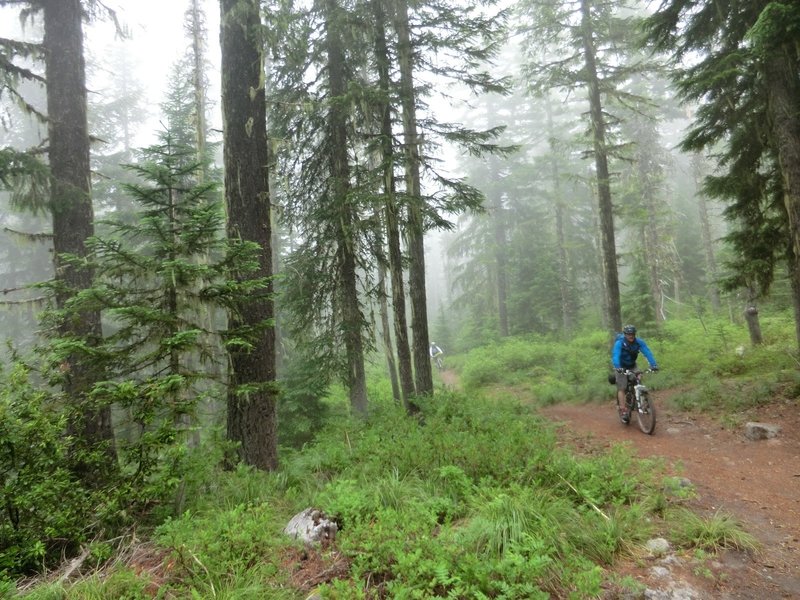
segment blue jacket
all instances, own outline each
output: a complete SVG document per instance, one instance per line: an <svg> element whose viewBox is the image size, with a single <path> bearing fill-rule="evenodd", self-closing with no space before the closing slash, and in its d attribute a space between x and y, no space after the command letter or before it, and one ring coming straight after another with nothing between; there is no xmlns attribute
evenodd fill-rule
<svg viewBox="0 0 800 600"><path fill-rule="evenodd" d="M651 368L657 368L657 363L651 351L647 345L641 338L635 337L632 343L628 343L623 334L618 334L612 350L612 361L614 369L618 368L631 369L635 367L639 352L641 352L647 359Z"/></svg>

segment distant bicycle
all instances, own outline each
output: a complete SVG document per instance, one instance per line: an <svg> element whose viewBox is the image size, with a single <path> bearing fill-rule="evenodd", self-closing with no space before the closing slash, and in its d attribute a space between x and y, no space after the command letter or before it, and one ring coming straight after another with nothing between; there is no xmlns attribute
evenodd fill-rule
<svg viewBox="0 0 800 600"><path fill-rule="evenodd" d="M443 351L435 342L431 341L429 345L429 353L431 358L435 363L439 371L442 371L444 368L444 355Z"/></svg>
<svg viewBox="0 0 800 600"><path fill-rule="evenodd" d="M627 378L627 385L625 395L625 406L621 406L617 397L617 407L620 420L623 424L629 424L631 415L635 411L639 426L642 432L649 435L654 432L656 424L656 410L646 386L642 384L642 374L654 372L650 369L644 371L637 370L633 371L629 370L624 371Z"/></svg>

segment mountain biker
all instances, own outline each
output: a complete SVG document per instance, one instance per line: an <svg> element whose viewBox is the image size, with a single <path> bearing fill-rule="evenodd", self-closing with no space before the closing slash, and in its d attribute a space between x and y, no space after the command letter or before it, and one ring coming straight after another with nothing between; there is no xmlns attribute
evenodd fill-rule
<svg viewBox="0 0 800 600"><path fill-rule="evenodd" d="M430 356L436 363L436 364L440 371L443 367L442 357L443 355L443 350L434 342L430 342L429 348L429 352Z"/></svg>
<svg viewBox="0 0 800 600"><path fill-rule="evenodd" d="M617 392L620 406L625 406L625 393L628 382L625 370L636 370L636 361L640 352L645 356L649 363L651 370L657 371L658 367L655 358L643 339L636 337L636 327L632 325L626 325L623 329L622 333L618 335L612 349L612 363L616 373ZM627 412L622 417L625 422L629 421L631 407L627 406Z"/></svg>

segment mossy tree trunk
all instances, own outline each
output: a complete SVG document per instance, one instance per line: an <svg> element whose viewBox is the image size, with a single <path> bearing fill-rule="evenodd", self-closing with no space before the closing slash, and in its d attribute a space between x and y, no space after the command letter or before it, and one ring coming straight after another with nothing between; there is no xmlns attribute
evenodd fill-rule
<svg viewBox="0 0 800 600"><path fill-rule="evenodd" d="M384 24L386 16L384 0L374 0L373 4L376 26L375 50L379 87L383 95L380 101L381 123L381 156L383 169L384 219L386 229L394 322L395 340L397 350L399 379L403 403L407 411L413 412L417 409L411 400L415 393L413 370L408 336L407 317L400 233L400 224L394 174L395 158L393 140L390 99L391 95L390 62L388 46Z"/></svg>
<svg viewBox="0 0 800 600"><path fill-rule="evenodd" d="M45 67L46 76L50 171L50 200L52 215L57 307L64 308L72 297L93 285L93 271L89 268L70 264L62 259L64 254L86 257L86 240L94 234L87 110L87 99L83 48L82 9L80 0L48 0L43 2ZM61 370L64 375L64 390L77 409L70 424L71 434L91 452L100 449L108 458L103 466L92 461L91 466L79 457L76 469L81 477L96 480L102 477L102 468L115 469L114 437L109 406L95 406L86 399L92 387L103 376L87 351L72 351L62 363ZM85 310L78 314L68 316L62 324L60 333L86 345L88 350L103 338L99 310Z"/></svg>
<svg viewBox="0 0 800 600"><path fill-rule="evenodd" d="M340 284L338 296L341 311L348 370L347 379L351 408L354 413L364 416L367 412L367 400L362 332L364 320L360 308L356 267L356 238L358 214L355 197L350 188L350 170L347 153L348 143L347 110L344 100L347 93L347 82L344 69L345 59L340 29L342 20L336 0L326 0L327 33L326 37L330 99L327 136L329 136L331 185L328 191L329 197L327 201L335 204L337 257Z"/></svg>
<svg viewBox="0 0 800 600"><path fill-rule="evenodd" d="M227 234L230 239L257 243L261 247L258 272L247 276L269 277L272 273L271 238L271 216L268 185L268 149L267 145L262 26L259 0L221 0L222 94L225 198L228 218ZM239 443L239 458L247 464L267 471L278 467L274 329L271 324L274 316L271 284L267 289L251 298L244 298L229 313L229 330L243 329L256 332L249 347L237 346L230 348L227 432L228 439Z"/></svg>
<svg viewBox="0 0 800 600"><path fill-rule="evenodd" d="M774 145L777 151L782 178L784 203L788 219L791 248L789 263L789 274L793 291L800 289L800 266L795 257L800 257L800 108L800 85L798 51L795 44L794 48L781 47L767 60L765 66L766 82L769 94L768 111L773 133ZM796 314L800 314L800 299L795 293L794 302ZM797 342L800 347L800 323L796 323Z"/></svg>
<svg viewBox="0 0 800 600"><path fill-rule="evenodd" d="M622 326L620 297L613 212L608 163L608 150L606 140L606 129L601 98L600 84L597 68L596 53L591 12L591 0L581 0L581 6L584 66L589 97L590 115L598 199L604 287L606 292L606 306L608 325L612 331L619 331Z"/></svg>
<svg viewBox="0 0 800 600"><path fill-rule="evenodd" d="M429 340L427 314L427 300L425 272L423 206L420 176L420 150L421 140L418 134L413 69L414 62L407 0L395 0L394 23L398 39L398 56L400 79L400 93L404 139L406 192L408 207L407 240L409 256L409 290L412 315L412 341L416 391L419 395L433 394L432 372L428 350Z"/></svg>

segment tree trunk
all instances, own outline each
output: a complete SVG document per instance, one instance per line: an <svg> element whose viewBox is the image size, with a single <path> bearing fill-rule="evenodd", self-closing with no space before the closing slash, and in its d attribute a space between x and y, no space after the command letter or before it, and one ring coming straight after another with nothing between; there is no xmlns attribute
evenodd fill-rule
<svg viewBox="0 0 800 600"><path fill-rule="evenodd" d="M499 331L500 337L509 337L507 298L507 236L504 211L501 193L495 184L492 201L492 217L495 249L494 254L496 269L496 287ZM492 175L498 175L495 169ZM497 162L492 160L491 163Z"/></svg>
<svg viewBox="0 0 800 600"><path fill-rule="evenodd" d="M389 257L395 337L398 361L398 370L403 404L408 412L415 412L416 408L411 399L415 394L411 354L409 346L399 220L394 174L395 159L392 140L391 108L389 102L391 82L389 68L389 53L384 24L386 16L383 4L385 0L373 0L373 6L377 31L375 49L379 86L384 96L381 100L381 148L383 171L383 184L385 197L384 212Z"/></svg>
<svg viewBox="0 0 800 600"><path fill-rule="evenodd" d="M378 279L379 308L381 323L381 335L387 362L387 368L392 389L393 397L396 402L402 402L403 397L399 383L395 358L391 335L391 330L387 298L386 273L386 269L384 265L379 263L378 268L379 272Z"/></svg>
<svg viewBox="0 0 800 600"><path fill-rule="evenodd" d="M620 297L613 215L613 207L610 186L605 130L598 74L596 64L596 50L594 44L591 16L591 0L581 0L584 61L587 79L597 186L603 271L606 295L608 325L612 331L619 331L622 326Z"/></svg>
<svg viewBox="0 0 800 600"><path fill-rule="evenodd" d="M780 169L782 173L784 202L788 218L790 238L794 256L800 256L800 114L797 109L800 105L800 81L798 77L798 63L796 50L784 48L776 51L766 60L765 71L769 97L768 110L772 129L774 144L778 154ZM800 289L800 270L795 268L789 272L792 278L792 289ZM800 336L800 326L796 328ZM796 340L800 347L800 337Z"/></svg>
<svg viewBox="0 0 800 600"><path fill-rule="evenodd" d="M703 159L699 154L694 154L692 162L699 216L701 227L701 236L706 266L707 284L713 311L718 313L721 308L720 293L717 284L718 274L707 204L705 195L701 190L701 183L704 176Z"/></svg>
<svg viewBox="0 0 800 600"><path fill-rule="evenodd" d="M198 159L201 165L200 174L200 181L204 182L208 177L207 142L206 103L205 66L204 16L199 0L190 0L189 13L189 21L191 38L193 66L192 72L194 97L195 127L196 147Z"/></svg>
<svg viewBox="0 0 800 600"><path fill-rule="evenodd" d="M228 217L227 234L230 239L254 242L260 246L258 271L246 277L267 277L271 275L271 212L269 202L265 95L263 69L263 42L261 33L260 4L258 0L221 0L222 101L225 184L225 198ZM230 349L227 430L228 439L239 443L239 457L247 464L260 469L271 470L278 467L274 329L264 325L274 317L271 285L267 291L252 298L243 299L229 314L229 326L232 330L247 328L257 332L251 349L236 348Z"/></svg>
<svg viewBox="0 0 800 600"><path fill-rule="evenodd" d="M399 226L393 181L386 191L387 197L384 208L388 244L389 248L389 261L390 269L395 338L398 360L398 371L403 401L406 408L412 412L414 408L411 398L415 395L415 391L411 353L409 345L402 257ZM389 161L387 177L393 179L391 161Z"/></svg>
<svg viewBox="0 0 800 600"><path fill-rule="evenodd" d="M788 273L792 292L793 310L795 321L795 326L796 338L800 341L800 259L796 256L792 250L788 262Z"/></svg>
<svg viewBox="0 0 800 600"><path fill-rule="evenodd" d="M50 199L52 212L55 276L60 285L56 294L57 307L63 308L71 297L93 285L93 270L67 264L61 258L66 253L81 257L87 256L85 241L94 234L90 176L90 161L82 22L82 8L79 0L45 0L44 5L44 41L49 141L50 183ZM106 454L109 471L114 468L116 459L110 407L94 407L85 396L102 376L87 355L72 353L61 366L65 376L64 392L78 408L70 427L71 433L90 450L101 450ZM93 347L102 337L100 314L98 310L87 310L65 322L60 330L64 336L73 336ZM98 480L97 465L78 464L75 469L82 478Z"/></svg>
<svg viewBox="0 0 800 600"><path fill-rule="evenodd" d="M557 151L555 147L555 134L553 124L550 99L548 95L545 104L550 152L549 157L553 190L553 197L555 217L556 237L558 258L559 290L561 305L562 326L564 333L569 333L573 330L572 315L573 305L570 293L570 277L569 256L567 250L564 212L565 212L564 200L562 194Z"/></svg>
<svg viewBox="0 0 800 600"><path fill-rule="evenodd" d="M345 58L340 32L341 20L336 0L326 0L328 72L331 105L328 120L329 147L332 149L329 156L331 181L328 201L337 205L337 258L339 265L339 280L343 329L348 368L347 381L351 407L354 413L363 416L367 415L367 400L362 333L363 321L358 293L355 250L356 246L357 212L350 190L350 171L347 154L348 142L346 109L341 101L347 94L347 82L344 70Z"/></svg>
<svg viewBox="0 0 800 600"><path fill-rule="evenodd" d="M754 346L762 344L763 340L760 324L758 309L756 305L755 294L754 289L750 288L748 291L748 302L744 312L744 317L747 324L751 343Z"/></svg>
<svg viewBox="0 0 800 600"><path fill-rule="evenodd" d="M412 313L413 353L417 394L424 395L433 394L433 383L431 365L428 350L429 340L427 316L427 301L425 271L423 209L420 176L420 141L417 130L416 99L413 76L413 51L409 21L407 0L396 0L394 20L398 41L398 57L400 77L400 91L404 137L406 190L408 201L408 215L407 238L409 253L409 284Z"/></svg>

